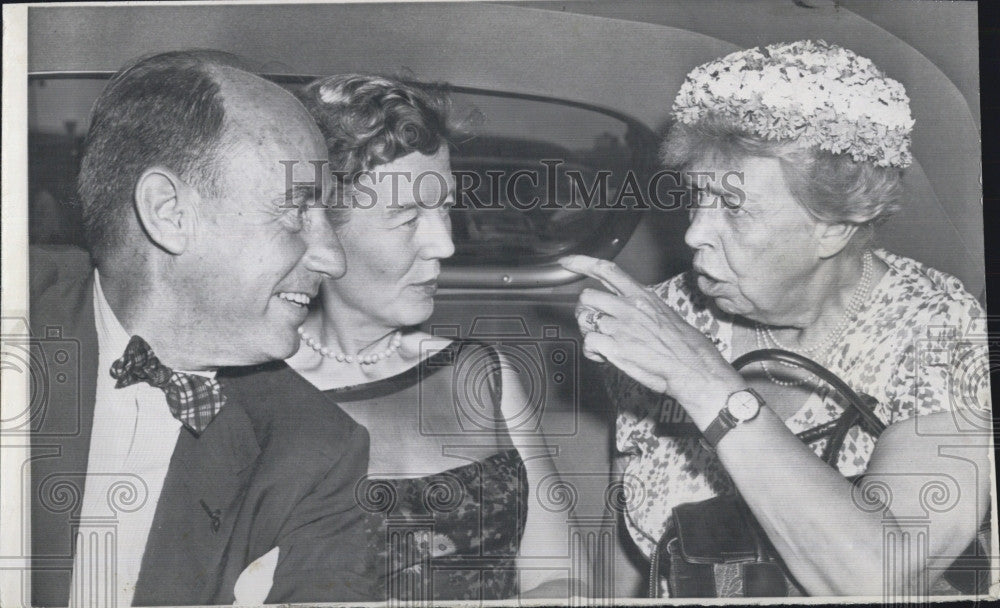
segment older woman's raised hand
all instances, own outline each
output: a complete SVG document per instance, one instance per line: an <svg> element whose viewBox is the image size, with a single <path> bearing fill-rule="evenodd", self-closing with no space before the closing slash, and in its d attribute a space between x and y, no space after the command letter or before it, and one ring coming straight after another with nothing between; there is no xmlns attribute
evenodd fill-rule
<svg viewBox="0 0 1000 608"><path fill-rule="evenodd" d="M589 288L582 290L576 314L584 339L584 355L593 360L605 360L653 391L667 393L679 401L698 422L698 410L703 403L708 410L715 403L714 411L705 411L706 416L713 417L730 393L745 386L745 382L723 357L709 339L685 321L655 293L638 282L610 261L579 255L562 257L559 262L566 269L599 280L611 293Z"/></svg>

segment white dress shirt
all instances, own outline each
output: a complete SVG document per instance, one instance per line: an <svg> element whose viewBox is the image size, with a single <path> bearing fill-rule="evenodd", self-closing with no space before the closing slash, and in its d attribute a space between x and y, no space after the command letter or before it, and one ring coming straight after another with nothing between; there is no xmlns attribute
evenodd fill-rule
<svg viewBox="0 0 1000 608"><path fill-rule="evenodd" d="M104 297L99 277L95 271L93 299L99 352L99 359L95 406L79 532L77 538L69 606L105 606L123 608L131 605L146 544L163 484L182 425L171 413L164 392L145 383L138 383L118 390L110 373L112 363L122 356L131 337L120 323Z"/></svg>

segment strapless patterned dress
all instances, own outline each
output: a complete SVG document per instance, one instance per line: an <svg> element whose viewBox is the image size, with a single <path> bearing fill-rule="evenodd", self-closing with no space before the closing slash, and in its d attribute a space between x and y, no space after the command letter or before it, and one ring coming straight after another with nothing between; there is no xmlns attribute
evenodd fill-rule
<svg viewBox="0 0 1000 608"><path fill-rule="evenodd" d="M493 600L509 598L518 594L517 558L527 515L529 487L524 465L517 449L511 448L458 467L420 478L367 478L357 489L358 500L368 514L366 522L379 584L377 599L419 602L439 600ZM452 373L464 357L482 355L481 346L465 348L473 343L456 342L410 370L376 382L325 391L336 402L378 401L376 406L390 412L393 407L416 407L419 391L444 398L453 393ZM499 408L499 390L493 391Z"/></svg>

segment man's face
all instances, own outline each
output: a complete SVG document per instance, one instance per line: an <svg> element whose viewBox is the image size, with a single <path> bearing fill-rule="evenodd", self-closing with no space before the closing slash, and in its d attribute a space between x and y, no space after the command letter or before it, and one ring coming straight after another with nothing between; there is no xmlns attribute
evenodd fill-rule
<svg viewBox="0 0 1000 608"><path fill-rule="evenodd" d="M318 130L300 106L284 112L267 112L257 106L251 130L235 126L230 143L220 148L219 198L203 198L200 205L199 227L187 268L190 319L202 344L195 346L218 365L245 365L290 357L299 347L297 328L306 317L308 302L317 294L322 277L340 277L345 269L343 252L321 206L331 189L327 171L321 171L322 188L314 195L311 186L293 187L286 175L288 161L293 161L293 182L314 183L317 178L314 161L325 161L327 152ZM292 205L287 203L290 188Z"/></svg>

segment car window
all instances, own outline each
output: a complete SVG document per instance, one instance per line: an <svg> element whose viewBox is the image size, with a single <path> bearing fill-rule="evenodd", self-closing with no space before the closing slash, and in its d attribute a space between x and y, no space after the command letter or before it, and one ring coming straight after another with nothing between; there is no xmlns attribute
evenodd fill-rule
<svg viewBox="0 0 1000 608"><path fill-rule="evenodd" d="M452 263L475 265L506 264L529 264L549 261L569 251L591 252L616 229L633 222L620 208L630 202L617 200L629 172L641 176L655 151L642 129L608 113L553 100L493 94L456 92L452 95L457 111L468 108L482 117L471 138L454 145L453 168L462 182L453 218L456 253ZM627 240L628 233L617 235Z"/></svg>
<svg viewBox="0 0 1000 608"><path fill-rule="evenodd" d="M451 213L456 252L445 264L452 267L529 266L547 263L566 253L613 254L627 239L638 220L638 214L622 212L635 204L634 197L621 196L630 172L636 184L643 184L655 161L655 136L640 123L612 112L563 100L450 86L454 117L467 125L466 133L452 143L452 163L457 185L455 206ZM106 83L107 75L89 77L47 75L32 77L29 86L29 146L30 238L33 243L83 243L78 206L75 202L75 182L91 105ZM303 81L303 77L275 78L289 87Z"/></svg>

